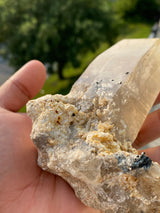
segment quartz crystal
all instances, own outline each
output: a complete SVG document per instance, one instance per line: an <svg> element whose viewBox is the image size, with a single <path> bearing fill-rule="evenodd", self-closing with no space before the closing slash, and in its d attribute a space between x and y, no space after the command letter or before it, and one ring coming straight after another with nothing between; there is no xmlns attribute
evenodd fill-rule
<svg viewBox="0 0 160 213"><path fill-rule="evenodd" d="M157 68L157 60L151 60L150 66L145 72L139 73L139 66L143 71L147 65L146 59L152 59L154 55L152 51L157 53L155 49L155 42L157 45L157 40L139 39L137 40L125 40L115 45L105 52L92 62L84 73L74 85L70 93L66 96L58 95L47 95L38 99L30 101L27 105L28 114L32 119L33 125L31 137L38 150L38 165L44 170L60 176L67 181L74 190L77 197L86 205L100 210L105 213L156 213L160 212L160 165L152 160L143 153L139 156L137 151L132 147L132 143L136 136L160 88L156 89L159 80ZM152 87L148 75L153 72L152 80L154 84ZM134 116L137 111L138 117ZM143 81L141 85L139 78ZM142 94L141 90L145 88ZM137 99L135 103L135 96Z"/></svg>

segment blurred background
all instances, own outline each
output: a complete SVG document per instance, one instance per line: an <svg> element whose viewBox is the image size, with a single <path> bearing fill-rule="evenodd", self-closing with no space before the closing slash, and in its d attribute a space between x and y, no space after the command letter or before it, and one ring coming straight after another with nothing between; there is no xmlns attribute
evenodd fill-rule
<svg viewBox="0 0 160 213"><path fill-rule="evenodd" d="M121 39L130 38L150 38L159 36L160 0L70 0L0 0L0 85L13 73L21 67L25 63L30 60L35 59L42 61L45 65L48 73L45 85L37 96L38 97L42 95L59 93L63 94L67 94L74 82L84 70L87 66L96 56Z"/></svg>

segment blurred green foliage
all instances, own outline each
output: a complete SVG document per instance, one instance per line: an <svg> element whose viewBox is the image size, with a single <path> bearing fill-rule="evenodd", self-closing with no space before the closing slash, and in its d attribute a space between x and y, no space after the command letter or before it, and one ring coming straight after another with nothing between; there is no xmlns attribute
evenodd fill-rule
<svg viewBox="0 0 160 213"><path fill-rule="evenodd" d="M83 64L87 65L90 61L83 63L87 53L90 53L95 52L92 58L95 56L103 44L109 46L121 38L122 39L128 35L128 37L144 37L144 27L146 30L146 34L149 34L148 30L150 26L159 17L160 0L85 0L19 0L0 0L0 42L2 45L0 49L0 54L8 58L9 62L16 69L18 68L28 61L35 58L41 60L46 66L50 72L57 71L60 78L71 76L65 72L66 68L69 70L68 65L78 72L79 68L84 68ZM137 29L143 23L147 24L140 30L137 35ZM136 23L140 25L135 29L134 27ZM135 31L133 34L132 30L133 28Z"/></svg>
<svg viewBox="0 0 160 213"><path fill-rule="evenodd" d="M20 67L26 62L34 58L41 60L44 63L48 65L48 70L52 70L52 66L55 61L58 65L59 78L63 78L63 70L67 63L71 63L73 67L78 67L81 63L83 55L87 50L95 51L102 42L106 41L110 44L113 44L118 33L117 23L112 9L108 1L104 0L41 0L0 0L0 42L5 43L6 50L5 55L9 58L10 64L16 67Z"/></svg>
<svg viewBox="0 0 160 213"><path fill-rule="evenodd" d="M152 23L156 21L160 18L160 0L116 0L114 5L113 6L115 10L120 16L122 18L136 21L146 21Z"/></svg>

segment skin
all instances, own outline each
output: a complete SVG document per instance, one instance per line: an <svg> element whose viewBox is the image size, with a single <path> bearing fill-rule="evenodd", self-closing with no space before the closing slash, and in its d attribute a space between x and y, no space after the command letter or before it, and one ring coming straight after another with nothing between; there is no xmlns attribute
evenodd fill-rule
<svg viewBox="0 0 160 213"><path fill-rule="evenodd" d="M41 62L34 60L25 65L4 84L0 88L0 169L0 212L3 213L45 213L49 213L53 212L58 213L100 213L100 211L84 206L75 196L73 191L67 183L59 177L50 174L41 170L37 165L37 152L35 147L30 138L30 134L32 126L32 123L29 117L25 114L19 113L17 112L21 107L25 105L27 101L34 97L42 87L44 83L46 74L44 66ZM160 136L160 111L157 111L148 116L134 144L135 148L139 148L150 141ZM154 160L160 162L159 151L160 153L160 147L149 149L145 152ZM156 103L160 102L160 96L156 101Z"/></svg>

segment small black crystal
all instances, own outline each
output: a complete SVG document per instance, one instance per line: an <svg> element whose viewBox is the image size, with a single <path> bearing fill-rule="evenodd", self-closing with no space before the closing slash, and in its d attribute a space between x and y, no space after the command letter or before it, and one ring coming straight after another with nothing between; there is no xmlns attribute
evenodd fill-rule
<svg viewBox="0 0 160 213"><path fill-rule="evenodd" d="M133 170L138 168L142 168L142 166L145 170L149 168L150 168L151 164L152 164L152 160L148 157L146 156L144 152L142 154L137 156L134 161L132 165L131 166L132 171Z"/></svg>

